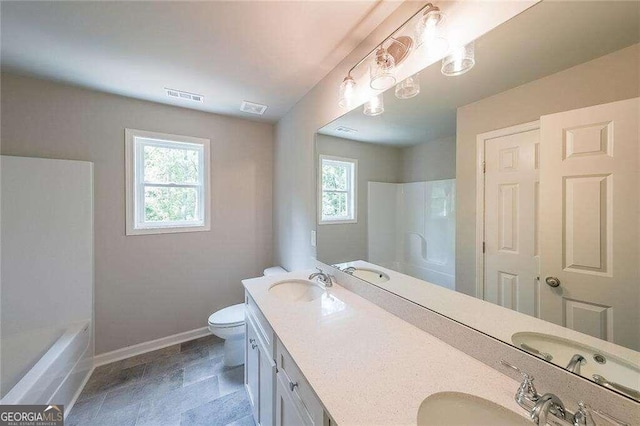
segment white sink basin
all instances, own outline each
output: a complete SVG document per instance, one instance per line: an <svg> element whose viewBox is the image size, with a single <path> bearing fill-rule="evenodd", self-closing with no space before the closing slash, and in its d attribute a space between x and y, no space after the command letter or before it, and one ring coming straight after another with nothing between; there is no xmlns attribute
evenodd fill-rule
<svg viewBox="0 0 640 426"><path fill-rule="evenodd" d="M440 392L427 397L420 406L418 413L417 424L421 426L426 425L466 426L470 425L515 426L532 426L531 421L516 413L495 403L479 397L468 394L456 392Z"/></svg>
<svg viewBox="0 0 640 426"><path fill-rule="evenodd" d="M364 268L356 268L352 274L354 276L373 284L378 284L383 283L389 280L389 276L383 272L372 269Z"/></svg>
<svg viewBox="0 0 640 426"><path fill-rule="evenodd" d="M278 282L272 285L269 289L269 293L289 302L308 302L316 299L323 295L326 290L321 286L311 281L299 279L301 280L290 280Z"/></svg>

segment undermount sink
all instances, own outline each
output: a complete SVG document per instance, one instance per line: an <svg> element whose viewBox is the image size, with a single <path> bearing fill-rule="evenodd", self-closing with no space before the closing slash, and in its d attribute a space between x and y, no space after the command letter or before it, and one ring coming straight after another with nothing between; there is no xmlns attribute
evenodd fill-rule
<svg viewBox="0 0 640 426"><path fill-rule="evenodd" d="M469 394L457 392L440 392L427 397L419 407L417 425L432 425L463 426L472 425L513 426L531 426L532 422L520 415L491 401Z"/></svg>
<svg viewBox="0 0 640 426"><path fill-rule="evenodd" d="M269 289L269 293L289 302L306 302L314 300L318 298L324 294L325 290L322 286L311 281L299 279L300 280L290 280L278 282L272 285Z"/></svg>
<svg viewBox="0 0 640 426"><path fill-rule="evenodd" d="M373 284L378 284L383 283L389 280L389 276L383 272L372 269L364 268L356 268L352 273L352 275Z"/></svg>

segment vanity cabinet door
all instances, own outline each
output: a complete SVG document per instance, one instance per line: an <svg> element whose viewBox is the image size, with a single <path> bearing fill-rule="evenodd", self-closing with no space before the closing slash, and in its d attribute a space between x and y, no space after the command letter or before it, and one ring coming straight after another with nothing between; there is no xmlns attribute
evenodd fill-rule
<svg viewBox="0 0 640 426"><path fill-rule="evenodd" d="M250 320L245 321L246 330L245 339L245 384L251 405L254 418L258 421L259 417L259 402L260 360L259 358L260 354L258 349L257 334L254 326Z"/></svg>
<svg viewBox="0 0 640 426"><path fill-rule="evenodd" d="M245 382L254 418L257 424L261 426L272 426L274 423L274 405L276 364L260 337L255 323L252 317L247 316L245 321L246 325L245 358Z"/></svg>
<svg viewBox="0 0 640 426"><path fill-rule="evenodd" d="M276 389L276 426L300 426L309 424L308 420L302 415L294 402L288 389L284 385L282 380L278 379Z"/></svg>
<svg viewBox="0 0 640 426"><path fill-rule="evenodd" d="M276 366L275 362L260 343L256 349L259 356L259 424L262 426L272 426L274 423L274 409Z"/></svg>

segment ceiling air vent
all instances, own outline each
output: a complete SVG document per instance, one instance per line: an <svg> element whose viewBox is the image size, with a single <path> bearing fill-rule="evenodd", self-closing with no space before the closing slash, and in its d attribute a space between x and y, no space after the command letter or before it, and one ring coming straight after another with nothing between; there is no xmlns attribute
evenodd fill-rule
<svg viewBox="0 0 640 426"><path fill-rule="evenodd" d="M203 95L196 94L182 91L168 88L165 88L166 93L169 97L198 102L203 103L204 99Z"/></svg>
<svg viewBox="0 0 640 426"><path fill-rule="evenodd" d="M263 115L267 108L267 106L265 105L255 103L247 101L243 101L240 107L240 110L247 113L259 115Z"/></svg>
<svg viewBox="0 0 640 426"><path fill-rule="evenodd" d="M358 130L344 126L340 126L335 129L335 130L339 132L348 133L357 133L358 131Z"/></svg>

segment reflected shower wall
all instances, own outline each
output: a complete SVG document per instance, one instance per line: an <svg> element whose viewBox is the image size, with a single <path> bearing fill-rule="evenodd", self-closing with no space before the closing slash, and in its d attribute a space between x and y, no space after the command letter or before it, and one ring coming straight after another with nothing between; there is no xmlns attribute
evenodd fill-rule
<svg viewBox="0 0 640 426"><path fill-rule="evenodd" d="M440 180L397 184L391 183L369 182L368 189L368 261L399 272L407 274L450 289L455 289L455 179Z"/></svg>
<svg viewBox="0 0 640 426"><path fill-rule="evenodd" d="M90 368L93 349L93 166L87 162L3 156L0 161L1 179L1 268L2 272L0 330L1 343L0 360L1 372L0 383L2 403L45 403L68 404L85 372Z"/></svg>

